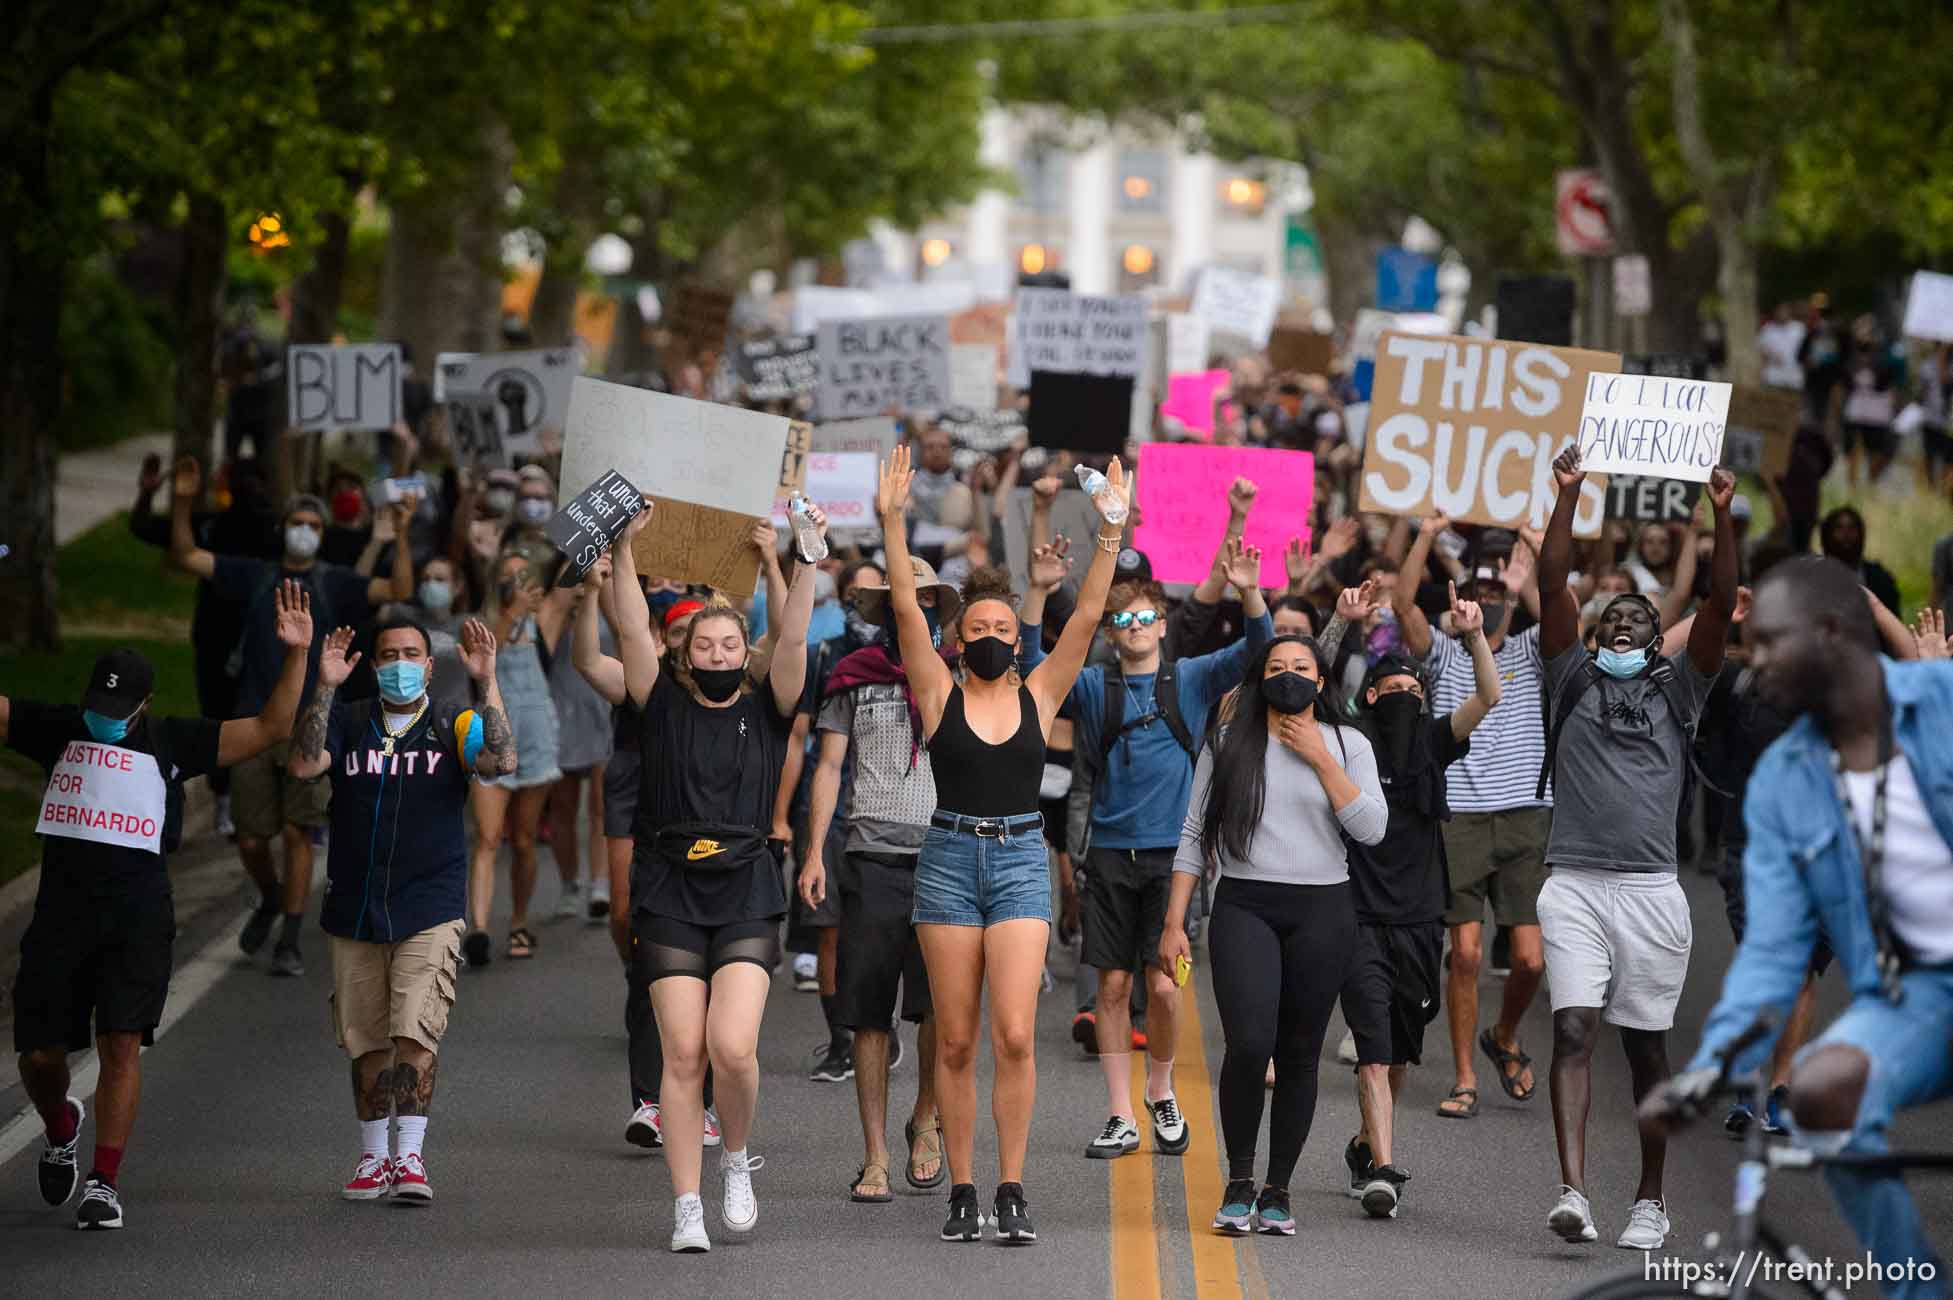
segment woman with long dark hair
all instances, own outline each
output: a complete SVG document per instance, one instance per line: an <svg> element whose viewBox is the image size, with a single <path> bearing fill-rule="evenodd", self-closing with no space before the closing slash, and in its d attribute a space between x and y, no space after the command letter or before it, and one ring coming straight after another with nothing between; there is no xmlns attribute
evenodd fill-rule
<svg viewBox="0 0 1953 1300"><path fill-rule="evenodd" d="M1172 894L1159 951L1160 966L1170 973L1191 953L1184 922L1191 895L1210 860L1221 869L1209 926L1214 988L1226 1045L1218 1092L1230 1176L1213 1226L1223 1233L1294 1234L1287 1187L1314 1118L1318 1064L1327 1024L1353 955L1357 929L1343 835L1373 845L1385 834L1387 815L1372 745L1356 728L1338 726L1322 692L1321 652L1310 638L1284 636L1271 641L1249 664L1234 710L1214 742L1202 750L1175 864ZM1252 1173L1270 1059L1276 1066L1267 1179L1258 1197Z"/></svg>
<svg viewBox="0 0 1953 1300"><path fill-rule="evenodd" d="M1007 576L983 569L972 575L953 625L940 626L935 609L923 609L906 544L905 515L912 477L907 446L898 445L882 472L878 498L901 658L929 747L939 803L917 859L913 919L926 962L937 1035L937 1093L952 1180L949 1215L940 1236L947 1241L974 1241L981 1235L982 1219L972 1178L975 1113L975 1048L985 984L989 988L1000 1177L994 1204L996 1238L1011 1244L1035 1242L1021 1181L1036 1083L1033 1049L1036 1011L1051 920L1049 866L1039 810L1044 756L1055 718L1084 664L1113 576L1129 500L1121 464L1113 459L1096 502L1106 521L1073 614L1050 657L1021 677L1016 668L1020 631ZM961 644L962 678L954 678L935 648L942 635Z"/></svg>

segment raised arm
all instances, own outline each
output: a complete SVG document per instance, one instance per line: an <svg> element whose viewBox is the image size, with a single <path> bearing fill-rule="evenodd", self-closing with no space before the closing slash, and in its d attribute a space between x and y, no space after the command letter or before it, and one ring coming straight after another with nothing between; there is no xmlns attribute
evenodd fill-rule
<svg viewBox="0 0 1953 1300"><path fill-rule="evenodd" d="M912 560L906 544L906 511L913 474L908 444L898 442L889 460L881 464L877 498L877 511L884 537L891 605L896 615L896 629L903 667L927 730L932 735L953 684L948 668L938 653L919 602Z"/></svg>
<svg viewBox="0 0 1953 1300"><path fill-rule="evenodd" d="M1268 613L1265 594L1260 585L1261 548L1246 544L1240 535L1232 535L1224 543L1217 559L1224 582L1240 592L1244 617L1251 624ZM1236 482L1238 488L1245 479Z"/></svg>
<svg viewBox="0 0 1953 1300"><path fill-rule="evenodd" d="M145 457L139 472L138 491L128 516L128 526L131 534L139 540L168 551L171 541L171 525L169 520L156 517L153 508L153 495L162 482L160 457L153 453Z"/></svg>
<svg viewBox="0 0 1953 1300"><path fill-rule="evenodd" d="M201 470L194 457L184 456L175 464L169 553L173 563L203 579L211 579L215 570L215 558L211 552L196 546L192 531L192 507L201 487Z"/></svg>
<svg viewBox="0 0 1953 1300"><path fill-rule="evenodd" d="M1520 530L1519 541L1500 564L1500 578L1508 593L1516 594L1524 607L1536 621L1540 615L1540 595L1537 579L1537 562L1539 549L1543 544L1543 537L1528 530Z"/></svg>
<svg viewBox="0 0 1953 1300"><path fill-rule="evenodd" d="M768 677L778 712L791 718L799 707L805 686L808 667L808 633L814 599L816 564L803 556L795 556L797 561L779 627L769 629L774 638ZM809 514L821 536L825 537L829 524L820 507L809 503Z"/></svg>
<svg viewBox="0 0 1953 1300"><path fill-rule="evenodd" d="M764 661L770 662L771 649L778 640L778 631L784 619L788 598L788 584L780 558L777 531L769 518L755 523L750 536L751 543L759 552L764 592L767 631L753 651L756 656L765 656Z"/></svg>
<svg viewBox="0 0 1953 1300"><path fill-rule="evenodd" d="M1123 526L1130 504L1122 463L1115 456L1107 470L1107 486L1097 500L1102 520L1094 556L1079 594L1078 604L1049 658L1032 670L1026 682L1036 697L1047 729L1082 669L1100 621L1123 541Z"/></svg>
<svg viewBox="0 0 1953 1300"><path fill-rule="evenodd" d="M412 547L410 541L410 527L419 499L416 494L408 493L399 501L388 507L394 534L394 546L390 577L372 579L368 589L367 601L376 608L390 601L407 602L414 597L414 573Z"/></svg>
<svg viewBox="0 0 1953 1300"><path fill-rule="evenodd" d="M1739 550L1730 508L1736 489L1735 475L1720 465L1713 470L1706 491L1714 510L1715 536L1709 595L1696 612L1696 619L1687 644L1689 656L1698 673L1712 678L1722 667L1730 622L1736 608L1739 572Z"/></svg>
<svg viewBox="0 0 1953 1300"><path fill-rule="evenodd" d="M617 635L627 695L635 706L642 708L654 687L659 669L659 646L651 627L648 605L638 580L632 548L636 537L649 522L653 507L652 499L646 495L641 512L628 524L612 549L613 569L612 588L615 596L617 619L614 629Z"/></svg>
<svg viewBox="0 0 1953 1300"><path fill-rule="evenodd" d="M279 677L261 712L255 717L225 721L219 729L218 766L230 766L252 757L291 736L302 693L313 632L308 592L296 581L284 580L274 589L276 636L286 650Z"/></svg>
<svg viewBox="0 0 1953 1300"><path fill-rule="evenodd" d="M1399 571L1392 593L1392 607L1406 648L1417 658L1422 659L1430 653L1432 640L1429 622L1415 601L1435 540L1451 524L1447 516L1433 515L1421 521L1417 535Z"/></svg>
<svg viewBox="0 0 1953 1300"><path fill-rule="evenodd" d="M1474 673L1474 692L1452 711L1450 724L1454 739L1465 740L1500 700L1502 691L1499 672L1483 630L1483 611L1476 602L1460 600L1454 582L1449 589L1454 631L1460 642L1471 654Z"/></svg>
<svg viewBox="0 0 1953 1300"><path fill-rule="evenodd" d="M1678 548L1674 580L1663 596L1659 606L1661 626L1666 627L1680 621L1687 612L1692 601L1699 560L1693 526L1681 530L1681 536L1674 543Z"/></svg>
<svg viewBox="0 0 1953 1300"><path fill-rule="evenodd" d="M1552 464L1558 493L1544 539L1537 573L1540 596L1540 655L1548 662L1579 641L1578 606L1567 584L1573 547L1572 528L1584 476L1578 442L1574 440Z"/></svg>
<svg viewBox="0 0 1953 1300"><path fill-rule="evenodd" d="M491 778L516 772L518 762L515 741L500 692L496 669L497 642L486 624L472 617L464 622L459 640L463 667L475 684L480 702L476 711L480 730L480 746L471 757L465 748L462 756L479 776ZM472 745L476 739L472 729L467 744Z"/></svg>
<svg viewBox="0 0 1953 1300"><path fill-rule="evenodd" d="M614 601L613 567L611 557L607 554L600 557L585 579L572 634L572 663L595 691L613 707L622 704L626 697L624 668L620 661L603 653L598 622L600 613L607 615L611 612L604 607Z"/></svg>
<svg viewBox="0 0 1953 1300"><path fill-rule="evenodd" d="M1019 625L1026 629L1042 626L1048 596L1070 573L1072 562L1070 555L1070 539L1061 535L1052 542L1035 544L1028 562L1028 585L1019 610ZM1034 648L1026 646L1027 653Z"/></svg>
<svg viewBox="0 0 1953 1300"><path fill-rule="evenodd" d="M326 746L331 707L336 690L344 683L361 658L358 652L348 652L355 636L352 627L339 627L327 636L321 652L318 674L311 701L298 725L288 764L290 774L302 780L322 775L331 762Z"/></svg>
<svg viewBox="0 0 1953 1300"><path fill-rule="evenodd" d="M1920 658L1920 638L1868 588L1864 588L1867 599L1882 642L1890 656L1899 660L1910 660Z"/></svg>
<svg viewBox="0 0 1953 1300"><path fill-rule="evenodd" d="M1212 559L1208 573L1194 589L1191 599L1206 605L1214 605L1220 602L1229 583L1227 568L1230 544L1237 542L1244 536L1246 523L1259 487L1246 477L1237 477L1228 491L1229 521Z"/></svg>

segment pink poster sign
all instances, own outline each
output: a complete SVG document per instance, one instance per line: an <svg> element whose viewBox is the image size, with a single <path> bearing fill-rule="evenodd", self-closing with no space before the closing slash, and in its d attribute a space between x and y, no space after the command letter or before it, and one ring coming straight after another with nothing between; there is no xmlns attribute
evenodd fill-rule
<svg viewBox="0 0 1953 1300"><path fill-rule="evenodd" d="M1214 432L1214 396L1228 385L1231 377L1229 370L1218 369L1201 372L1168 375L1167 396L1161 407L1162 417L1180 422L1189 433L1210 440Z"/></svg>
<svg viewBox="0 0 1953 1300"><path fill-rule="evenodd" d="M1312 453L1296 451L1146 442L1139 447L1138 493L1142 519L1133 543L1149 557L1155 579L1167 583L1197 583L1207 576L1215 550L1224 536L1230 513L1228 491L1238 476L1256 483L1257 493L1247 524L1246 540L1261 549L1261 586L1278 589L1287 585L1284 550L1291 536L1308 541L1315 473Z"/></svg>

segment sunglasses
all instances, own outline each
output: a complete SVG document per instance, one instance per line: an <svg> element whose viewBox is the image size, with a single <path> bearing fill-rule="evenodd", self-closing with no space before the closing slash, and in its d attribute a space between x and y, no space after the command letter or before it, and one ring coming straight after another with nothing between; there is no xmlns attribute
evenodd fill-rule
<svg viewBox="0 0 1953 1300"><path fill-rule="evenodd" d="M1111 615L1109 620L1112 627L1123 630L1136 625L1143 628L1152 626L1164 617L1159 611L1152 609L1137 611L1122 611Z"/></svg>

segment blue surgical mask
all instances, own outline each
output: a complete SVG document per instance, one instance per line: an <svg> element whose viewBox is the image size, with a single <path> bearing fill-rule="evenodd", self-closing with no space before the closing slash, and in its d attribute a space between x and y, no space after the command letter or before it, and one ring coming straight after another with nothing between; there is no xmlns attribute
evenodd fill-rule
<svg viewBox="0 0 1953 1300"><path fill-rule="evenodd" d="M399 660L378 667L376 674L379 690L384 701L394 704L406 704L420 698L425 693L426 671L424 665L415 661Z"/></svg>
<svg viewBox="0 0 1953 1300"><path fill-rule="evenodd" d="M448 582L441 580L426 580L420 587L419 597L421 605L432 614L445 615L451 609L453 601L453 588Z"/></svg>
<svg viewBox="0 0 1953 1300"><path fill-rule="evenodd" d="M83 710L84 722L90 734L98 743L111 744L121 741L126 735L131 724L131 718L116 719L107 717L91 710Z"/></svg>
<svg viewBox="0 0 1953 1300"><path fill-rule="evenodd" d="M1640 674L1646 665L1647 649L1643 647L1631 651L1623 652L1607 648L1600 649L1597 654L1597 666L1608 675L1618 679L1632 678Z"/></svg>

